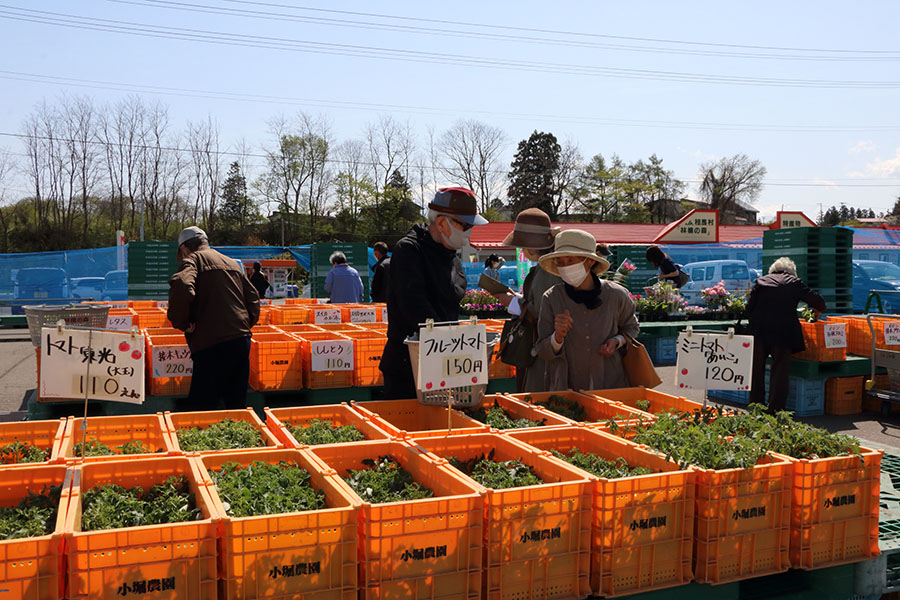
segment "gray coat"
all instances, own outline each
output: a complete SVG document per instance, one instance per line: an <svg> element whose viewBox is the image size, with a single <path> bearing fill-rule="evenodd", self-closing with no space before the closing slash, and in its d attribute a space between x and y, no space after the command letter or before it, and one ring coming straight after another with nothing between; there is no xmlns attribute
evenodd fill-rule
<svg viewBox="0 0 900 600"><path fill-rule="evenodd" d="M558 284L563 283L560 278L551 274L536 264L531 270L523 285L523 298L519 301L522 317L538 322L542 299L546 291ZM545 374L548 366L543 358L537 356L535 362L526 369L517 370L526 372L517 374L517 378L523 381L522 392L537 392L548 391L545 387Z"/></svg>
<svg viewBox="0 0 900 600"><path fill-rule="evenodd" d="M544 294L540 310L537 347L538 355L545 360L547 365L544 389L549 391L606 389L628 387L629 383L624 370L620 353L616 352L611 356L603 356L598 352L603 343L610 338L622 333L637 337L639 329L633 302L627 289L616 283L606 280L600 280L602 305L594 309L588 309L585 305L574 302L566 292L564 284L556 285ZM551 344L551 338L554 334L554 319L557 314L561 314L568 310L573 320L573 326L564 340L562 347L557 354Z"/></svg>

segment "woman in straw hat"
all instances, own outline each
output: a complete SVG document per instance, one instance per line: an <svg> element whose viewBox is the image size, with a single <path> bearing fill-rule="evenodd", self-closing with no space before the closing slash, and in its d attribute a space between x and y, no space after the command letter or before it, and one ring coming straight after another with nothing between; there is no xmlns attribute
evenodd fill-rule
<svg viewBox="0 0 900 600"><path fill-rule="evenodd" d="M549 216L538 208L531 208L518 213L513 231L503 240L502 245L523 249L524 256L530 261L537 262L544 255L552 251L555 237L559 230L553 227ZM500 301L507 305L511 314L519 316L532 340L536 340L537 323L543 294L552 287L563 282L560 278L535 265L529 272L523 283L521 295L500 294ZM544 391L544 376L547 366L544 360L538 357L532 342L528 345L532 346L530 359L516 364L516 388L519 393Z"/></svg>
<svg viewBox="0 0 900 600"><path fill-rule="evenodd" d="M609 268L608 261L596 254L596 239L586 231L574 229L561 232L555 239L554 252L540 258L540 266L550 273L559 276L565 282L547 291L543 296L538 325L537 354L547 362L546 390L590 390L625 387L629 385L619 350L626 344L624 334L637 338L639 327L630 293L619 284L597 277Z"/></svg>

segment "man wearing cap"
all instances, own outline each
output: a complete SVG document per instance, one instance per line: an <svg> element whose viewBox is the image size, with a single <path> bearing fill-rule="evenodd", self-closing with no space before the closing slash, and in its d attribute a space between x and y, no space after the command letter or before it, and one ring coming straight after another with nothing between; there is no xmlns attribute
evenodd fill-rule
<svg viewBox="0 0 900 600"><path fill-rule="evenodd" d="M463 187L439 188L428 208L428 224L414 226L395 246L391 257L390 284L387 291L388 325L387 341L380 365L384 378L384 394L386 399L416 398L415 384L408 350L403 341L418 331L420 325L430 318L438 322L458 320L459 303L466 291L466 279L457 253L467 244L473 226L487 224L487 220L477 214L477 203L473 192Z"/></svg>
<svg viewBox="0 0 900 600"><path fill-rule="evenodd" d="M170 278L169 302L167 316L174 327L183 331L192 355L193 369L189 399L192 410L214 410L224 402L225 409L245 408L249 373L249 357L251 330L258 320L260 309L258 293L236 261L221 254L210 247L206 233L197 226L184 228L178 239L179 270Z"/></svg>

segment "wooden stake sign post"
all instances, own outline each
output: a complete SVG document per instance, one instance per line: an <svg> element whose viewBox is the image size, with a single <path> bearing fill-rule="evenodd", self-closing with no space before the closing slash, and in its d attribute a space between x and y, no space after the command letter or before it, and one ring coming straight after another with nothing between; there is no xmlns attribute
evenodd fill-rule
<svg viewBox="0 0 900 600"><path fill-rule="evenodd" d="M689 325L686 330L680 333L677 346L676 382L680 388L704 389L704 407L707 402L706 393L708 389L738 390L745 391L750 390L751 384L753 356L753 336L734 335L734 329L729 329L727 333L717 332L695 332Z"/></svg>

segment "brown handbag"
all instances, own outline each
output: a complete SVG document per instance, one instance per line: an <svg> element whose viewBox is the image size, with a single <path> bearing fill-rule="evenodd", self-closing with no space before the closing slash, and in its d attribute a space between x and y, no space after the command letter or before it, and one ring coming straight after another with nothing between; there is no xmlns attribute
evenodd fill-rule
<svg viewBox="0 0 900 600"><path fill-rule="evenodd" d="M622 361L630 385L634 387L641 386L648 388L653 388L661 384L662 380L657 373L647 350L644 345L629 335L623 333L626 343L624 347L625 351Z"/></svg>

